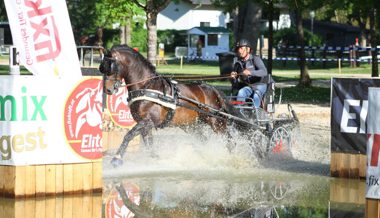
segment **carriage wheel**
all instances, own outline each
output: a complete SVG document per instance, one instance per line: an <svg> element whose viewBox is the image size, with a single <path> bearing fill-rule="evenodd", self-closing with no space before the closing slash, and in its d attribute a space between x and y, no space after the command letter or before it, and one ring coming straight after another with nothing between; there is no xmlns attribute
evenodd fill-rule
<svg viewBox="0 0 380 218"><path fill-rule="evenodd" d="M290 189L291 188L290 184L281 181L277 181L270 185L270 191L272 195L276 200L280 200L284 198Z"/></svg>
<svg viewBox="0 0 380 218"><path fill-rule="evenodd" d="M268 150L269 154L278 154L283 155L283 154L291 156L292 139L290 131L284 126L279 126L274 129L272 134L270 138L269 146Z"/></svg>

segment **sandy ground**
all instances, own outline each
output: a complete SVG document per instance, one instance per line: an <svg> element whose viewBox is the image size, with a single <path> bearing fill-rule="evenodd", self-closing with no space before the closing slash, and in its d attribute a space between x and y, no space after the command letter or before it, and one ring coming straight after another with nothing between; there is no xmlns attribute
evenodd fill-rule
<svg viewBox="0 0 380 218"><path fill-rule="evenodd" d="M329 105L300 104L291 104L298 117L300 122L300 128L298 134L300 135L295 134L297 142L292 150L295 157L307 161L314 161L328 164L330 160L330 142L331 138L330 127L330 116L331 110ZM278 107L278 111L282 110Z"/></svg>

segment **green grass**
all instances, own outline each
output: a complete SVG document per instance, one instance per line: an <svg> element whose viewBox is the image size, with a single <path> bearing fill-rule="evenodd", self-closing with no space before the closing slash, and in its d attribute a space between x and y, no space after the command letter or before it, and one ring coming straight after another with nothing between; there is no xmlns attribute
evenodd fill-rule
<svg viewBox="0 0 380 218"><path fill-rule="evenodd" d="M302 88L298 86L294 86L296 87L282 88L282 91L277 89L276 91L277 99L278 101L278 97L282 92L282 102L291 103L299 103L320 104L328 104L330 101L330 92L331 92L330 88L320 87L314 87Z"/></svg>
<svg viewBox="0 0 380 218"><path fill-rule="evenodd" d="M157 66L157 70L160 74L171 75L218 75L220 74L218 62L214 62L192 63L188 63L184 62L181 67L179 61L169 61L168 65L161 65Z"/></svg>
<svg viewBox="0 0 380 218"><path fill-rule="evenodd" d="M352 68L347 63L343 63L341 70L337 69L337 63L326 63L326 68L323 67L321 63L308 64L309 69L308 73L312 80L313 81L324 81L328 83L332 77L370 77L371 73L371 66L368 64L361 64L360 67ZM330 102L330 87L321 87L313 84L308 88L303 88L296 86L282 88L282 91L278 88L276 92L277 97L282 92L282 102L295 103L307 103L324 104ZM216 61L207 61L199 63L193 62L183 62L182 68L179 61L180 60L172 60L166 65L161 65L157 66L157 72L166 76L191 75L195 76L200 75L211 75L216 76L220 75L219 63ZM300 73L299 68L295 62L288 61L285 67L283 62L274 62L273 72L273 76L276 82L292 82L293 84L297 84L300 77ZM225 80L204 80L203 82L216 86L230 87L230 83ZM5 75L9 74L9 65L0 65L0 75ZM30 73L23 67L21 67L21 75L30 75ZM0 56L0 59L6 59L9 57Z"/></svg>
<svg viewBox="0 0 380 218"><path fill-rule="evenodd" d="M343 63L342 68L339 70L336 63L327 63L325 69L321 63L312 65L309 62L308 66L309 70L308 71L309 75L313 81L324 81L328 84L332 77L371 77L371 66L368 64L361 64L360 67L353 68L348 65L348 63ZM278 89L276 91L277 98L282 92L282 102L293 103L329 104L330 100L330 87L321 87L312 83L311 87L306 88L295 86ZM157 71L161 74L170 75L216 75L214 76L220 75L219 65L218 62L188 63L183 63L182 69L178 61L174 63L174 61L166 65L161 65L157 67ZM296 62L290 62L289 60L284 68L283 63L277 62L274 63L273 71L273 77L276 82L291 82L297 84L299 80L300 76L299 68L296 64ZM202 81L215 86L230 86L229 81L221 81L206 80Z"/></svg>
<svg viewBox="0 0 380 218"><path fill-rule="evenodd" d="M9 72L10 70L8 65L0 65L0 75L9 75ZM31 75L31 74L25 67L21 66L20 67L20 71L21 75Z"/></svg>
<svg viewBox="0 0 380 218"><path fill-rule="evenodd" d="M216 61L207 61L200 63L191 63L183 62L182 68L178 60L174 60L170 61L168 65L161 65L157 66L157 70L160 74L173 75L187 75L185 74L194 75L220 75L219 63ZM322 64L315 64L313 67L309 62L308 66L309 70L308 69L309 74L312 79L328 79L328 80L332 77L347 77L361 75L368 75L368 78L371 74L371 66L368 64L361 64L360 67L352 68L346 63L342 65L340 72L336 63L331 63L327 64L326 68L322 68ZM281 62L276 61L278 62L274 62L273 71L272 69L273 75L281 80L298 80L300 73L299 68L294 61L292 62L288 62L285 67Z"/></svg>

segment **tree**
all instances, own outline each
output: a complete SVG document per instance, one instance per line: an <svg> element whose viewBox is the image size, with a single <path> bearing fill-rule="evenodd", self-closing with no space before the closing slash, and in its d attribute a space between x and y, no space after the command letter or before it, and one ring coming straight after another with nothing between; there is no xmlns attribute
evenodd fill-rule
<svg viewBox="0 0 380 218"><path fill-rule="evenodd" d="M74 35L76 39L84 35L88 35L95 34L98 41L97 44L102 44L103 40L103 29L106 28L112 29L116 26L114 25L125 26L128 20L137 15L142 14L142 10L134 4L129 1L121 0L67 0L68 9L73 28Z"/></svg>
<svg viewBox="0 0 380 218"><path fill-rule="evenodd" d="M250 41L253 47L253 52L256 52L258 38L260 34L261 20L262 12L261 1L243 0L230 1L228 0L216 0L212 2L217 6L224 8L225 11L230 13L233 20L233 32L235 40L239 39L244 38Z"/></svg>
<svg viewBox="0 0 380 218"><path fill-rule="evenodd" d="M376 8L371 8L369 11L370 33L371 50L372 62L372 71L371 76L374 77L379 77L378 65L378 61L377 54L378 53L377 48L377 39L375 29L376 29L375 27L376 11L377 13Z"/></svg>
<svg viewBox="0 0 380 218"><path fill-rule="evenodd" d="M262 14L262 10L261 6L254 2L250 0L249 0L247 1L246 1L238 7L237 25L235 26L234 24L234 34L236 39L239 39L244 38L249 40L252 44L254 53L256 52L257 44L258 39L260 34L260 29L261 25L260 23Z"/></svg>
<svg viewBox="0 0 380 218"><path fill-rule="evenodd" d="M5 6L4 1L1 1L0 4L0 21L8 21L6 10Z"/></svg>
<svg viewBox="0 0 380 218"><path fill-rule="evenodd" d="M66 3L67 3L68 11L70 19L72 26L74 37L75 38L77 42L82 36L89 35L95 31L91 28L93 28L95 24L96 14L95 10L96 11L95 5L93 1L79 0L67 0Z"/></svg>
<svg viewBox="0 0 380 218"><path fill-rule="evenodd" d="M269 22L268 31L268 59L267 63L268 73L271 74L272 74L273 59L273 41L274 43L273 36L273 23L274 5L274 1L276 0L267 0L265 3L268 13L268 24Z"/></svg>
<svg viewBox="0 0 380 218"><path fill-rule="evenodd" d="M301 48L299 50L299 59L300 75L299 86L304 87L310 87L312 82L308 72L308 69L306 61L305 50L304 48L305 44L304 34L302 22L303 17L302 16L305 9L309 6L310 2L306 1L292 0L287 0L286 3L288 4L289 8L293 8L293 12L295 15L295 20L297 32L297 40L298 44Z"/></svg>
<svg viewBox="0 0 380 218"><path fill-rule="evenodd" d="M96 5L96 11L97 19L95 20L95 24L97 28L98 39L102 39L101 34L102 36L102 31L104 27L110 28L114 28L116 24L120 28L124 28L134 16L139 15L143 13L141 9L139 9L136 5L129 1L123 0L97 0ZM130 32L125 32L127 38Z"/></svg>
<svg viewBox="0 0 380 218"><path fill-rule="evenodd" d="M147 58L151 63L155 64L157 51L157 16L159 12L168 6L171 1L172 0L133 0L134 3L145 11L146 15L146 23L148 39L148 45Z"/></svg>
<svg viewBox="0 0 380 218"><path fill-rule="evenodd" d="M380 10L380 6L377 0L370 0L366 1L356 0L345 0L341 1L332 3L332 8L336 11L342 11L342 13L346 14L348 24L359 26L361 31L360 38L360 46L367 46L366 42L368 38L372 49L371 55L372 57L372 77L378 77L379 75L378 71L377 54L376 48L377 44L376 29L379 25L378 26L379 19L378 10Z"/></svg>

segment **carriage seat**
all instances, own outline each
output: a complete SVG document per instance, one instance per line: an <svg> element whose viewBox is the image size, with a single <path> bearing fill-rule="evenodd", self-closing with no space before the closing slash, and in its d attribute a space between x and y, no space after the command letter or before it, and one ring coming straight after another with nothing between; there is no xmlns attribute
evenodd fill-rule
<svg viewBox="0 0 380 218"><path fill-rule="evenodd" d="M275 111L275 98L275 82L273 81L269 83L268 83L266 92L264 94L262 98L261 105L260 107L262 108L269 113L274 113Z"/></svg>
<svg viewBox="0 0 380 218"><path fill-rule="evenodd" d="M274 107L275 87L275 83L273 82L269 82L268 85L267 90L262 97L260 108L268 112L269 113L274 113ZM246 98L245 101L237 101L235 96L233 97L231 97L230 102L233 106L238 107L254 107L252 98Z"/></svg>

